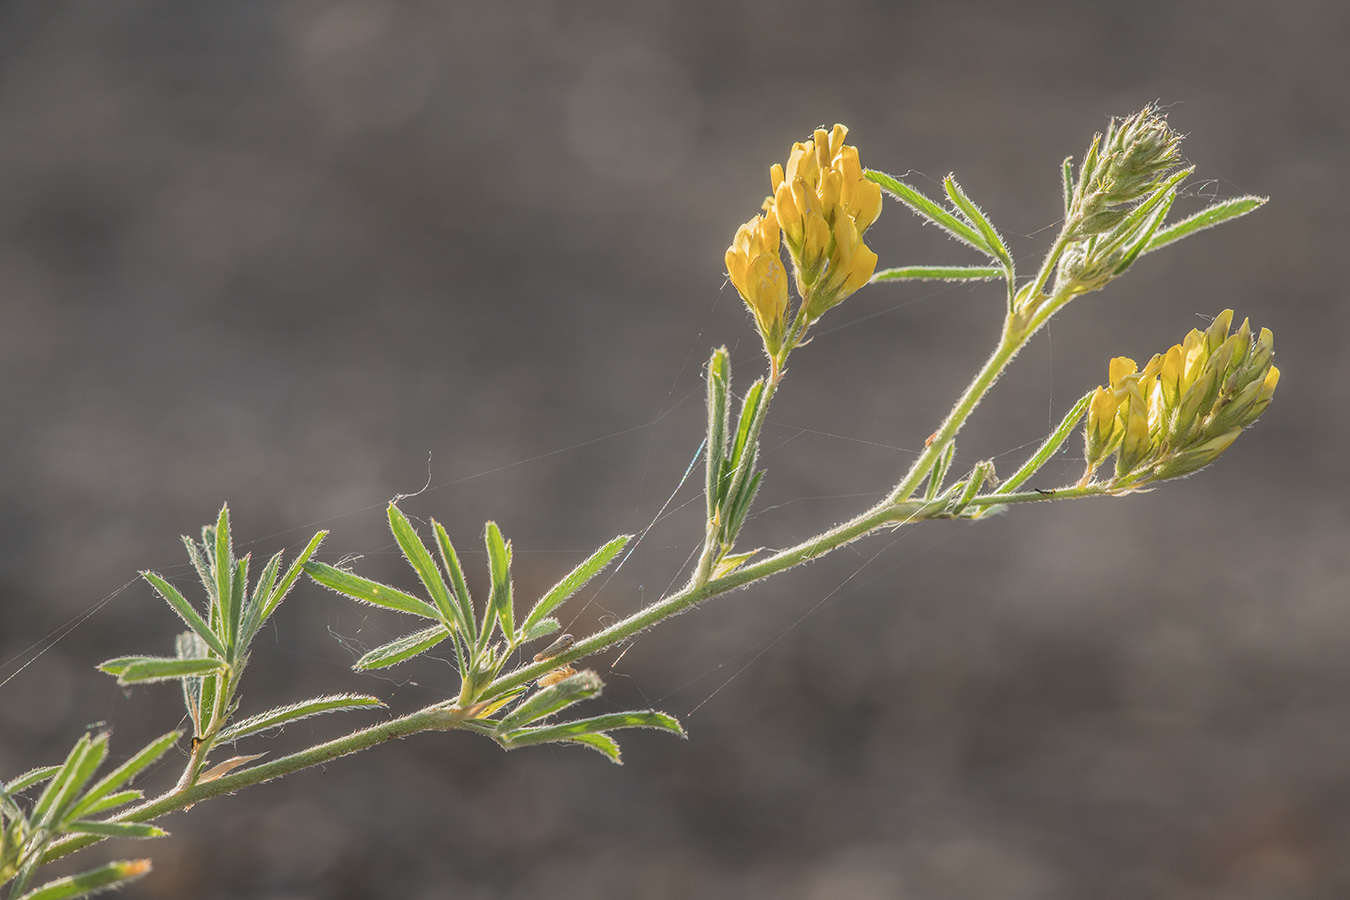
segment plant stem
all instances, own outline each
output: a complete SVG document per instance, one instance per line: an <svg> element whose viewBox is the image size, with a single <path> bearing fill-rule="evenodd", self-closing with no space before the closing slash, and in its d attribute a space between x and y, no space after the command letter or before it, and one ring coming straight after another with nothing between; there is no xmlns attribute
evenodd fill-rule
<svg viewBox="0 0 1350 900"><path fill-rule="evenodd" d="M125 811L109 820L116 822L146 822L201 801L257 784L373 747L387 741L426 731L446 731L455 729L466 719L471 717L473 709L433 706L343 736L284 757L209 781L198 783L186 789L173 789L157 798ZM103 839L100 835L70 835L51 843L44 855L44 864Z"/></svg>

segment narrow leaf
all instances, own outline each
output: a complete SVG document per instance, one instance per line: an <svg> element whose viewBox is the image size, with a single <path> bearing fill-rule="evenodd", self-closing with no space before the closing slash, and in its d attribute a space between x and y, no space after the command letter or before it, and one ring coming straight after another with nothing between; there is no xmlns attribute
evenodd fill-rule
<svg viewBox="0 0 1350 900"><path fill-rule="evenodd" d="M202 676L222 671L228 667L223 661L215 659L191 659L156 657L123 657L106 661L98 666L100 670L116 676L120 685L127 685L171 680L191 676Z"/></svg>
<svg viewBox="0 0 1350 900"><path fill-rule="evenodd" d="M716 515L718 500L718 480L726 453L727 429L730 412L730 384L731 376L728 350L724 346L715 350L707 365L707 406L708 416L706 453L706 479L705 492L707 504L707 518L710 523Z"/></svg>
<svg viewBox="0 0 1350 900"><path fill-rule="evenodd" d="M986 252L1003 263L1006 270L1011 271L1013 266L1012 258L1003 239L983 212L967 195L951 174L944 179L944 188L952 202L980 232L986 245Z"/></svg>
<svg viewBox="0 0 1350 900"><path fill-rule="evenodd" d="M489 521L486 526L485 543L488 555L491 580L488 620L485 624L485 632L490 633L492 620L500 622L502 634L510 642L515 642L516 638L513 622L510 569L511 561L511 551L509 543L505 541L496 523Z"/></svg>
<svg viewBox="0 0 1350 900"><path fill-rule="evenodd" d="M1256 196L1245 196L1218 202L1195 214L1176 222L1156 233L1148 243L1143 252L1148 253L1202 230L1209 228L1228 220L1242 216L1262 206L1269 198Z"/></svg>
<svg viewBox="0 0 1350 900"><path fill-rule="evenodd" d="M61 765L35 768L21 775L4 785L2 793L10 795L16 794L34 785L50 778L60 771Z"/></svg>
<svg viewBox="0 0 1350 900"><path fill-rule="evenodd" d="M563 723L557 725L523 729L506 734L503 739L511 746L515 747L575 738L580 735L606 732L623 728L650 728L669 731L684 737L685 733L675 718L663 713L648 710L610 714Z"/></svg>
<svg viewBox="0 0 1350 900"><path fill-rule="evenodd" d="M65 811L83 789L107 754L107 732L92 738L87 734L78 740L72 748L60 769L49 782L34 807L31 817L38 827L50 827L52 823L59 821Z"/></svg>
<svg viewBox="0 0 1350 900"><path fill-rule="evenodd" d="M557 619L549 617L538 620L521 630L520 644L526 644L559 630L561 626Z"/></svg>
<svg viewBox="0 0 1350 900"><path fill-rule="evenodd" d="M961 241L980 251L988 253L982 237L976 229L963 221L914 188L887 174L874 170L866 170L863 175L869 180L879 185L909 207L916 213L936 224Z"/></svg>
<svg viewBox="0 0 1350 900"><path fill-rule="evenodd" d="M504 735L576 703L600 695L604 684L594 671L584 670L566 678L555 684L537 691L526 699L512 711L502 718L496 729L499 734Z"/></svg>
<svg viewBox="0 0 1350 900"><path fill-rule="evenodd" d="M407 660L435 647L450 636L444 625L439 623L428 628L413 633L375 648L360 657L352 668L358 671L385 668Z"/></svg>
<svg viewBox="0 0 1350 900"><path fill-rule="evenodd" d="M242 720L221 731L217 739L218 743L226 743L313 716L350 709L386 706L373 696L354 694L341 694L321 697L284 706Z"/></svg>
<svg viewBox="0 0 1350 900"><path fill-rule="evenodd" d="M109 838L127 838L146 839L166 836L167 832L155 826L143 823L78 821L67 824L62 830L68 833L84 833L98 835Z"/></svg>
<svg viewBox="0 0 1350 900"><path fill-rule="evenodd" d="M463 572L456 553L445 529L440 523L432 519L432 524L442 562L450 576L454 597L461 611L460 616L466 646L477 640L478 626L472 606L472 601Z"/></svg>
<svg viewBox="0 0 1350 900"><path fill-rule="evenodd" d="M142 570L141 574L194 632L223 660L228 657L225 647L209 626L174 587L156 573Z"/></svg>
<svg viewBox="0 0 1350 900"><path fill-rule="evenodd" d="M143 798L143 792L135 789L130 789L109 794L90 804L87 797L81 800L78 806L70 813L69 818L76 819L90 817Z"/></svg>
<svg viewBox="0 0 1350 900"><path fill-rule="evenodd" d="M277 576L282 558L282 552L278 551L268 561L260 574L251 596L245 607L239 638L240 646L248 647L264 620L263 613Z"/></svg>
<svg viewBox="0 0 1350 900"><path fill-rule="evenodd" d="M959 281L990 280L1004 277L1004 270L998 267L984 266L906 266L882 270L874 274L871 281L878 282L901 280L926 280Z"/></svg>
<svg viewBox="0 0 1350 900"><path fill-rule="evenodd" d="M306 546L292 562L278 584L262 594L264 600L255 618L250 621L247 641L251 642L253 636L270 617L289 593L306 564L328 535L328 531L320 531L313 536ZM279 552L275 557L278 561L282 558Z"/></svg>
<svg viewBox="0 0 1350 900"><path fill-rule="evenodd" d="M223 504L214 532L214 561L213 570L215 575L220 617L215 623L223 643L227 648L231 645L234 632L235 611L232 607L232 602L235 596L232 559L228 506ZM228 659L230 654L222 654Z"/></svg>
<svg viewBox="0 0 1350 900"><path fill-rule="evenodd" d="M1064 444L1088 408L1094 392L1088 392L1074 406L1055 430L1026 462L993 493L997 496L1012 493L1037 472Z"/></svg>
<svg viewBox="0 0 1350 900"><path fill-rule="evenodd" d="M92 814L93 807L106 798L110 799L114 791L128 783L137 775L158 760L181 736L181 732L173 731L161 736L148 744L129 759L113 770L88 791L71 813L75 817L82 817Z"/></svg>
<svg viewBox="0 0 1350 900"><path fill-rule="evenodd" d="M405 557L432 598L441 615L441 621L449 628L458 627L462 633L466 630L460 620L461 610L451 600L450 591L427 548L407 518L395 504L390 503L387 512L391 530Z"/></svg>
<svg viewBox="0 0 1350 900"><path fill-rule="evenodd" d="M391 587L317 561L311 560L303 565L305 572L318 583L358 601L434 620L440 619L436 609L425 601Z"/></svg>
<svg viewBox="0 0 1350 900"><path fill-rule="evenodd" d="M19 900L75 900L105 890L121 886L148 873L152 867L148 859L114 862L75 875L57 879L23 895Z"/></svg>
<svg viewBox="0 0 1350 900"><path fill-rule="evenodd" d="M1070 214L1072 204L1073 186L1072 156L1064 158L1061 166L1062 184L1064 215L1066 220Z"/></svg>
<svg viewBox="0 0 1350 900"><path fill-rule="evenodd" d="M605 734L597 733L579 735L566 740L566 742L579 744L596 750L616 764L622 764L620 749L617 741Z"/></svg>
<svg viewBox="0 0 1350 900"><path fill-rule="evenodd" d="M537 622L549 614L559 605L577 592L588 582L607 567L610 562L623 550L632 535L618 535L596 551L561 580L536 603L524 621L522 629L527 631Z"/></svg>

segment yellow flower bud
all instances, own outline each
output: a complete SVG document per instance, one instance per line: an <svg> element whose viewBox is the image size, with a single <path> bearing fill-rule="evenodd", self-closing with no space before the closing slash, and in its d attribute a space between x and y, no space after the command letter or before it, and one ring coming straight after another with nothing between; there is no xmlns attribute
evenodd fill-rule
<svg viewBox="0 0 1350 900"><path fill-rule="evenodd" d="M786 332L788 307L787 276L780 257L780 229L775 215L771 212L754 218L740 228L725 258L730 279L753 314L770 356L776 356Z"/></svg>

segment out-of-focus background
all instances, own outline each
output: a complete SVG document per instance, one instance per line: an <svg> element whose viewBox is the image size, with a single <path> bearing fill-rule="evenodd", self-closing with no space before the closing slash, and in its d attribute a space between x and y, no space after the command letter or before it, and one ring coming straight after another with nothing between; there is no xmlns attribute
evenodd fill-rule
<svg viewBox="0 0 1350 900"><path fill-rule="evenodd" d="M742 389L762 364L744 309L723 275L723 249L768 192L768 168L816 126L846 122L865 162L934 191L950 170L993 218L1030 272L1060 216L1059 164L1117 116L1160 101L1198 170L1181 214L1213 199L1254 192L1273 198L1259 213L1148 257L1106 292L1080 298L1024 353L961 438L961 463L994 456L1005 475L1118 354L1145 360L1228 306L1274 330L1283 380L1271 410L1213 469L1145 496L1024 508L982 524L941 523L882 537L685 615L592 663L609 683L597 709L655 705L682 718L691 739L629 732L622 769L581 748L504 752L474 735L423 735L168 818L171 839L105 851L154 857L156 868L127 898L795 898L1312 900L1350 895L1350 560L1347 556L1345 282L1350 10L1343 0L753 3L19 2L0 5L0 774L57 761L89 724L107 723L118 756L180 721L172 686L122 691L92 666L111 655L169 652L178 622L134 573L152 567L191 587L177 535L196 533L228 500L240 543L262 557L330 527L324 559L361 554L360 572L411 587L382 521L388 499L432 485L403 509L444 521L482 585L481 523L492 517L514 541L518 596L535 595L610 536L655 525L617 577L564 610L582 632L655 598L671 585L700 535L697 476L670 498L701 440L701 367L711 346L729 344ZM880 285L848 299L795 357L766 434L767 482L746 545L782 546L861 509L901 473L996 338L1002 300L997 286ZM450 667L434 660L378 678L350 674L353 657L406 625L302 583L256 646L243 712L338 689L370 690L406 711L452 690ZM884 265L978 260L890 202L869 238ZM277 754L371 718L355 715L296 726L240 749ZM173 782L169 765L144 779L152 791Z"/></svg>

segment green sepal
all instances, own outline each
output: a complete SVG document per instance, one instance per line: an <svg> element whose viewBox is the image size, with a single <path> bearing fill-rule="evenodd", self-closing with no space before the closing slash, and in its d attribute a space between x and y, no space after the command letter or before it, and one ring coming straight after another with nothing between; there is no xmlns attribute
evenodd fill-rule
<svg viewBox="0 0 1350 900"><path fill-rule="evenodd" d="M593 670L583 670L567 677L548 687L538 690L500 720L496 728L497 733L503 736L576 703L599 695L603 688L603 682Z"/></svg>
<svg viewBox="0 0 1350 900"><path fill-rule="evenodd" d="M628 535L619 535L605 544L563 578L540 599L531 610L522 624L522 633L529 631L534 624L548 615L559 605L577 592L594 577L606 568L611 561L622 551L632 536ZM529 639L522 637L521 642Z"/></svg>
<svg viewBox="0 0 1350 900"><path fill-rule="evenodd" d="M412 658L433 648L450 636L444 625L439 623L428 628L410 634L370 650L356 661L351 668L357 671L362 671L389 667Z"/></svg>
<svg viewBox="0 0 1350 900"><path fill-rule="evenodd" d="M116 676L119 685L125 685L173 680L188 677L199 677L224 671L228 665L222 660L206 658L191 659L160 657L122 657L105 661L96 668Z"/></svg>
<svg viewBox="0 0 1350 900"><path fill-rule="evenodd" d="M141 571L141 575L174 610L193 632L222 659L226 659L228 654L224 645L206 622L191 606L181 593L158 574L150 571Z"/></svg>
<svg viewBox="0 0 1350 900"><path fill-rule="evenodd" d="M78 874L54 880L24 894L19 900L76 900L104 890L119 887L150 872L150 860L112 862Z"/></svg>
<svg viewBox="0 0 1350 900"><path fill-rule="evenodd" d="M511 548L509 542L505 541L496 523L488 521L485 531L485 546L488 553L491 588L488 604L488 612L482 636L490 635L493 621L500 623L502 633L508 642L515 643L517 636L514 628L510 570L511 564Z"/></svg>
<svg viewBox="0 0 1350 900"><path fill-rule="evenodd" d="M984 240L978 230L960 219L914 188L885 173L874 170L865 170L864 178L879 185L919 215L931 221L962 242L982 252L988 253Z"/></svg>
<svg viewBox="0 0 1350 900"><path fill-rule="evenodd" d="M434 620L439 620L438 611L431 604L397 589L321 562L311 560L303 565L305 573L318 583L335 591L358 601Z"/></svg>
<svg viewBox="0 0 1350 900"><path fill-rule="evenodd" d="M1264 205L1269 198L1249 195L1218 202L1155 233L1147 243L1142 252L1149 253L1197 232L1214 226L1228 220L1242 216Z"/></svg>
<svg viewBox="0 0 1350 900"><path fill-rule="evenodd" d="M279 707L240 721L222 730L216 738L216 743L227 743L302 719L318 715L358 708L385 707L384 703L372 696L348 693L315 698Z"/></svg>
<svg viewBox="0 0 1350 900"><path fill-rule="evenodd" d="M449 628L457 628L463 633L467 631L461 619L461 610L452 600L451 593L426 546L414 529L408 519L394 503L390 503L387 512L391 530L405 557L430 595L443 623Z"/></svg>
<svg viewBox="0 0 1350 900"><path fill-rule="evenodd" d="M879 282L905 280L976 281L994 280L1005 277L1005 272L1001 267L985 266L923 266L915 265L885 269L877 272L871 277L871 282Z"/></svg>

